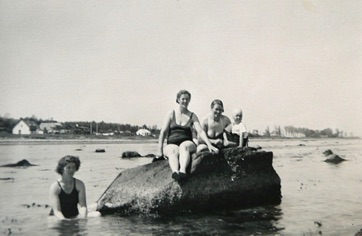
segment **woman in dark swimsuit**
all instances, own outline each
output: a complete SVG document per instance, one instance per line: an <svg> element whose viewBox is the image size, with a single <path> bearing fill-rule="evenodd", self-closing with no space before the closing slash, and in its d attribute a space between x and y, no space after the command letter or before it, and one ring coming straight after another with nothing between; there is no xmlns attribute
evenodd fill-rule
<svg viewBox="0 0 362 236"><path fill-rule="evenodd" d="M172 179L179 180L186 177L186 169L190 161L191 155L196 152L196 146L192 138L192 128L194 127L199 135L205 142L208 149L213 152L218 152L218 149L209 142L205 132L201 128L198 118L194 113L188 110L188 106L192 95L187 90L182 90L177 93L176 100L178 107L167 114L161 130L159 139L158 156L165 156L168 158L170 167L172 171ZM164 141L167 137L167 144L164 148Z"/></svg>
<svg viewBox="0 0 362 236"><path fill-rule="evenodd" d="M211 144L218 148L223 148L227 144L223 142L227 142L226 134L224 133L224 129L231 123L230 119L226 116L221 114L224 112L224 109L222 101L218 99L215 99L211 104L211 114L207 115L203 120L201 125L203 130L204 130ZM197 148L197 152L200 152L206 149L208 147L200 139L200 143Z"/></svg>
<svg viewBox="0 0 362 236"><path fill-rule="evenodd" d="M52 208L52 213L60 219L75 218L87 218L86 192L84 183L80 180L73 177L76 171L78 171L80 166L80 161L78 157L72 156L65 156L59 160L56 170L57 173L61 175L60 179L52 184L50 188L50 201ZM79 205L79 211L78 208L78 203Z"/></svg>

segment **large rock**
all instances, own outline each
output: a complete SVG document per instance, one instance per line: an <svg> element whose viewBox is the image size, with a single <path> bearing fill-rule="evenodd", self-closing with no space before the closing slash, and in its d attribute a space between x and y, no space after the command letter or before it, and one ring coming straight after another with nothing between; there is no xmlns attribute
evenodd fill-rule
<svg viewBox="0 0 362 236"><path fill-rule="evenodd" d="M224 149L219 155L205 152L193 156L192 164L189 169L188 180L181 182L176 182L171 177L171 171L167 160L159 161L123 171L116 178L97 201L97 208L102 214L113 213L127 214L136 213L148 213L169 214L190 211L207 211L219 209L235 209L243 207L267 204L279 204L281 200L281 191L280 178L272 166L273 153L262 151L244 151L240 148Z"/></svg>

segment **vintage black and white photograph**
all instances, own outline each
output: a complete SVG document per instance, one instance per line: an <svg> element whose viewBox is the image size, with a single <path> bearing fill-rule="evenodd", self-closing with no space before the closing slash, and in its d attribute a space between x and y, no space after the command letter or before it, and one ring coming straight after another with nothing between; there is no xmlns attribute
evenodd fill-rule
<svg viewBox="0 0 362 236"><path fill-rule="evenodd" d="M167 0L126 0L26 1L0 0L0 235L357 235L362 235L362 97L362 0Z"/></svg>

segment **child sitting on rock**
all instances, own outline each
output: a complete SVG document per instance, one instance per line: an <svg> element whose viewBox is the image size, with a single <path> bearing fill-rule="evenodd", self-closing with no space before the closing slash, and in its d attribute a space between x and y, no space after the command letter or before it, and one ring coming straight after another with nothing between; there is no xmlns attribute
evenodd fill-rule
<svg viewBox="0 0 362 236"><path fill-rule="evenodd" d="M248 133L246 127L242 121L242 115L243 117L242 109L239 108L234 110L233 114L233 118L234 122L229 125L225 130L227 135L228 141L228 146L233 146L244 147L248 146Z"/></svg>

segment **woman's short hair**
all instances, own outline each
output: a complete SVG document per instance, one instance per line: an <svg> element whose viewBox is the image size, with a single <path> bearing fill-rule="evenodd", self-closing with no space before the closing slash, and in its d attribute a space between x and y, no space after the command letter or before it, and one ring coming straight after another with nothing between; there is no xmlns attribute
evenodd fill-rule
<svg viewBox="0 0 362 236"><path fill-rule="evenodd" d="M75 156L68 155L63 157L58 161L58 163L56 168L56 172L61 175L63 174L64 168L68 163L75 163L76 167L77 172L78 171L81 163L79 158Z"/></svg>
<svg viewBox="0 0 362 236"><path fill-rule="evenodd" d="M178 100L180 99L181 95L185 94L188 95L190 100L191 100L191 93L186 90L181 90L177 93L176 98L176 103L180 103L179 102Z"/></svg>
<svg viewBox="0 0 362 236"><path fill-rule="evenodd" d="M218 105L222 107L222 111L224 111L224 109L223 102L221 100L217 99L216 99L212 101L211 105L211 109L216 105Z"/></svg>

